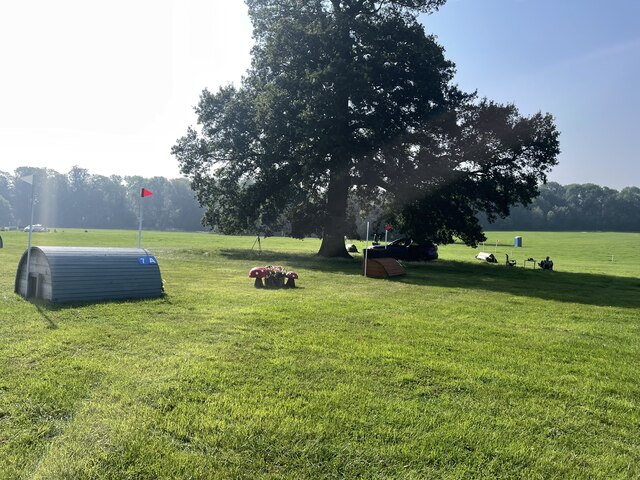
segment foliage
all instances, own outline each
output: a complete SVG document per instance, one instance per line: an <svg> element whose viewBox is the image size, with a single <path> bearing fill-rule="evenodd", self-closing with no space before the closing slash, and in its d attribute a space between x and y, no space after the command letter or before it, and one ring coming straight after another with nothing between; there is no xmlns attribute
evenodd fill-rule
<svg viewBox="0 0 640 480"><path fill-rule="evenodd" d="M268 265L265 267L268 273L268 277L281 278L285 278L288 271L285 267L277 265Z"/></svg>
<svg viewBox="0 0 640 480"><path fill-rule="evenodd" d="M369 202L384 198L386 217L410 235L449 244L456 235L472 246L484 238L476 216L483 211L491 219L508 215L511 204L531 202L558 155L558 134L551 116L540 113L524 118L513 105L502 105L462 92L453 82L455 66L444 57L443 49L416 18L419 12L431 12L445 1L249 0L248 5L254 28L253 64L239 88L227 85L214 94L204 89L196 110L200 130L190 128L172 149L184 174L188 176L201 204L206 208L205 221L228 233L246 230L253 222L288 224L292 235L322 234L321 256L347 256L342 236L353 231L353 221L347 214L350 195Z"/></svg>
<svg viewBox="0 0 640 480"><path fill-rule="evenodd" d="M297 277L297 274L291 271L288 271L285 267L277 265L269 265L265 267L267 272L267 276L265 279L265 288L280 288L285 287L285 280L293 274Z"/></svg>
<svg viewBox="0 0 640 480"><path fill-rule="evenodd" d="M11 203L0 194L0 225L10 225L14 223L13 213Z"/></svg>
<svg viewBox="0 0 640 480"><path fill-rule="evenodd" d="M197 230L202 228L200 222L202 214L186 179L166 179L162 177L145 178L137 176L110 176L92 175L85 169L75 166L65 175L45 168L19 167L13 175L0 171L0 226L24 226L30 223L31 186L19 180L23 176L35 174L35 205L34 222L57 228L136 228L138 220L138 200L140 187L144 186L154 192L154 196L144 202L144 224L146 228L162 230L170 229L185 230Z"/></svg>
<svg viewBox="0 0 640 480"><path fill-rule="evenodd" d="M554 182L540 187L540 196L533 201L529 208L517 207L512 210L509 217L497 221L489 226L494 229L509 229L563 231L570 230L593 231L640 231L640 187L627 187L619 191L606 187L590 184L572 184L563 186ZM489 227L486 218L483 223Z"/></svg>
<svg viewBox="0 0 640 480"><path fill-rule="evenodd" d="M136 228L138 185L144 185L155 193L151 201L145 202L144 227L161 230L173 229L186 231L199 229L203 211L199 208L186 179L172 179L92 175L77 166L65 175L52 170L22 167L13 174L0 171L0 226L25 226L29 223L30 186L16 179L32 173L37 174L35 222L54 227L111 228L115 227ZM540 187L540 195L534 199L529 207L512 207L509 217L490 223L484 214L479 217L483 228L553 231L573 230L584 231L596 230L607 231L640 231L640 187L628 187L618 190L592 184L579 184L563 185L552 182ZM365 237L366 221L371 221L371 232L384 236L384 225L390 221L387 215L389 207L384 198L368 202L354 196L349 199L348 216L357 228L346 232L352 238ZM273 234L264 224L249 230L245 233ZM270 222L276 231L286 230L290 226L276 220ZM393 234L398 233L397 223L391 222L394 226Z"/></svg>
<svg viewBox="0 0 640 480"><path fill-rule="evenodd" d="M28 303L12 293L16 265L27 243L23 234L8 231L0 259L0 478L213 478L271 478L294 479L347 478L638 478L640 474L640 391L636 375L640 357L639 234L526 234L518 258L552 256L557 272L481 264L472 258L477 251L458 244L441 247L439 262L408 265L408 275L392 282L361 277L359 261L315 259L320 240L266 239L261 256L251 249L255 237L149 232L144 241L158 259L168 294L166 299L52 307ZM295 265L302 277L299 290L258 292L245 277L252 264ZM48 234L48 244L120 246L136 244L131 231L67 231ZM489 242L509 243L514 233L488 233ZM621 256L610 262L611 247Z"/></svg>

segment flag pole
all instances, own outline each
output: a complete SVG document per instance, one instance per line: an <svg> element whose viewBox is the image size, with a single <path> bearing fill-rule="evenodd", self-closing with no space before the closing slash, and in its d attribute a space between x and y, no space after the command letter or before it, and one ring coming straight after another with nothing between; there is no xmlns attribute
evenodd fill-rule
<svg viewBox="0 0 640 480"><path fill-rule="evenodd" d="M141 246L142 226L142 189L139 196L139 222L138 243L138 247L140 250Z"/></svg>
<svg viewBox="0 0 640 480"><path fill-rule="evenodd" d="M140 190L139 199L139 220L138 243L138 247L140 250L141 246L142 226L143 217L142 198L153 195L153 193L145 188L142 187Z"/></svg>
<svg viewBox="0 0 640 480"><path fill-rule="evenodd" d="M365 251L364 252L364 275L366 278L367 270L368 250L369 230L369 222L367 222Z"/></svg>
<svg viewBox="0 0 640 480"><path fill-rule="evenodd" d="M25 298L28 298L29 294L30 270L30 256L32 244L33 221L34 217L34 187L35 177L33 175L31 185L31 205L30 220L28 240L27 258L26 277L26 287Z"/></svg>

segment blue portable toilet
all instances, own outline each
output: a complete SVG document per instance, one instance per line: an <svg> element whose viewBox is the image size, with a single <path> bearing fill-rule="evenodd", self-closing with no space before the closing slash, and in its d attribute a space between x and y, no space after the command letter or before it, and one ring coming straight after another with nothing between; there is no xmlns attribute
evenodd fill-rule
<svg viewBox="0 0 640 480"><path fill-rule="evenodd" d="M514 246L517 247L522 247L522 237L520 236L515 236L514 242Z"/></svg>
<svg viewBox="0 0 640 480"><path fill-rule="evenodd" d="M15 292L28 299L42 300L54 303L89 302L150 298L157 298L163 295L162 281L158 264L156 258L145 249L121 248L62 247L40 246L31 248L29 276L27 280L27 251L23 254L18 267L15 284Z"/></svg>

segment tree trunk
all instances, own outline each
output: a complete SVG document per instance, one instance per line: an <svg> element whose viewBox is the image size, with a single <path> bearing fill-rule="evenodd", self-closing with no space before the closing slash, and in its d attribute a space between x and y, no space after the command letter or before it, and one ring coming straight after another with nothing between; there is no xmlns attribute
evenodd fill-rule
<svg viewBox="0 0 640 480"><path fill-rule="evenodd" d="M327 216L324 227L324 232L320 249L318 255L324 257L331 257L352 258L346 250L344 238L346 222L347 199L350 183L347 173L332 174L329 184L327 195Z"/></svg>
<svg viewBox="0 0 640 480"><path fill-rule="evenodd" d="M333 257L352 258L346 250L344 239L346 228L347 202L351 180L349 171L351 159L351 155L349 146L352 139L349 123L349 89L352 40L350 36L350 21L339 0L331 0L334 8L338 30L338 39L333 67L336 71L336 76L333 114L333 128L328 132L335 145L332 155L332 163L329 183L327 193L327 216L324 223L323 239L318 255L325 257Z"/></svg>
<svg viewBox="0 0 640 480"><path fill-rule="evenodd" d="M346 249L343 235L337 235L333 233L331 234L326 234L323 236L322 243L317 255L320 256L330 258L353 258L347 251Z"/></svg>

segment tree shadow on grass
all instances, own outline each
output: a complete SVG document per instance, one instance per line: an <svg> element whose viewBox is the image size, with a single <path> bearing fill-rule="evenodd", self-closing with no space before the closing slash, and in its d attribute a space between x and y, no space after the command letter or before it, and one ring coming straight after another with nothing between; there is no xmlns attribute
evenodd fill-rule
<svg viewBox="0 0 640 480"><path fill-rule="evenodd" d="M422 285L430 285L451 288L462 288L505 293L519 296L564 302L600 306L609 306L627 308L640 308L640 278L624 277L596 274L526 269L521 267L509 267L498 265L440 260L429 265L419 264L407 266L408 275L397 278L398 282Z"/></svg>
<svg viewBox="0 0 640 480"><path fill-rule="evenodd" d="M402 262L408 274L387 281L416 285L456 288L504 293L520 296L571 303L599 306L609 306L627 308L640 308L640 279L636 278L595 274L554 271L480 263L475 263L445 260L439 260L432 262ZM260 255L254 251L227 249L219 253L225 257L236 260L252 260L257 265L282 264L294 270L298 268L334 273L362 275L362 256L358 255L353 259L328 259L305 253L288 253L265 251Z"/></svg>
<svg viewBox="0 0 640 480"><path fill-rule="evenodd" d="M261 254L254 250L238 249L224 249L220 251L220 255L232 260L253 261L253 266L282 265L290 270L294 270L301 268L326 272L333 272L349 274L361 274L362 258L356 257L351 259L345 258L330 259L322 257L309 253L295 253L278 252L263 250Z"/></svg>

